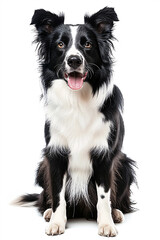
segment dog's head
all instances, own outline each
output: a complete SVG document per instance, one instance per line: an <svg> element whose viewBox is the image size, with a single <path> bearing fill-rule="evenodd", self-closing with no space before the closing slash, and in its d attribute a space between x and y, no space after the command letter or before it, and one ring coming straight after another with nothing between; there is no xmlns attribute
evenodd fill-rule
<svg viewBox="0 0 160 240"><path fill-rule="evenodd" d="M56 15L42 9L36 10L32 18L31 24L35 24L37 31L37 41L39 45L39 54L43 69L43 79L45 88L49 87L53 80L62 79L65 81L72 90L78 90L82 88L84 81L89 82L95 92L110 76L111 68L110 70L111 61L110 52L112 44L111 42L112 36L112 30L114 22L119 20L113 8L107 8L107 7L90 16L86 15L84 19L85 24L77 25L70 25L64 24L64 15Z"/></svg>

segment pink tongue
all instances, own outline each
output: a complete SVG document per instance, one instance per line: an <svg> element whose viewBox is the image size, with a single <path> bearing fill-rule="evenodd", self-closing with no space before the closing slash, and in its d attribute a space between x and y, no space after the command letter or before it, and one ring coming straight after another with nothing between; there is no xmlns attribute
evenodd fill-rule
<svg viewBox="0 0 160 240"><path fill-rule="evenodd" d="M79 77L75 77L69 76L68 80L68 84L70 88L74 90L78 90L82 88L83 84L83 78Z"/></svg>

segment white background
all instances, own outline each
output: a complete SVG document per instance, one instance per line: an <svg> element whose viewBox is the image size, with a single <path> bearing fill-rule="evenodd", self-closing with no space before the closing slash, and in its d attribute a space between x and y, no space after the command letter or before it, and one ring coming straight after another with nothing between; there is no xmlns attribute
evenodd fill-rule
<svg viewBox="0 0 160 240"><path fill-rule="evenodd" d="M159 154L160 124L160 89L159 85L160 77L160 2L155 0L109 1L104 0L98 1L75 1L63 0L59 1L37 0L32 1L10 0L1 0L0 7L0 129L0 239L6 240L11 239L23 240L34 239L50 239L44 233L45 224L42 218L37 212L35 208L23 208L10 206L9 202L18 196L25 193L40 192L39 188L34 186L35 172L41 157L41 150L44 146L43 132L44 116L42 104L39 100L40 93L38 65L35 50L35 45L31 45L34 38L33 26L28 25L35 9L43 8L56 13L65 12L66 18L66 23L83 23L83 15L87 12L91 14L106 6L114 7L119 17L120 21L116 24L114 34L117 39L114 43L116 49L114 53L115 59L113 79L120 88L124 96L125 102L124 116L126 133L123 147L128 156L136 160L139 168L137 172L139 185L139 191L133 186L133 198L138 202L137 206L140 210L135 213L126 215L124 223L117 225L119 233L116 239L152 239L160 239L159 232L159 204L160 200L159 187L160 158ZM96 222L89 222L85 220L75 220L68 223L65 234L54 238L63 239L74 239L78 237L83 238L102 239L97 233Z"/></svg>

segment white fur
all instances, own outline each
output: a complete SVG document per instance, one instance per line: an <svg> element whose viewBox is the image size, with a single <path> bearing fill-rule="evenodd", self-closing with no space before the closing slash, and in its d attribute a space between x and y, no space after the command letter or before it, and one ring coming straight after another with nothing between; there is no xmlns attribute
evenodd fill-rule
<svg viewBox="0 0 160 240"><path fill-rule="evenodd" d="M72 37L72 44L68 51L67 50L66 56L64 60L65 64L65 68L68 74L69 73L73 71L75 70L71 68L67 63L68 58L72 55L76 55L80 56L81 60L82 58L82 63L76 70L76 71L82 73L83 75L84 71L84 58L80 51L76 48L76 38L77 34L78 26L70 26L71 33Z"/></svg>
<svg viewBox="0 0 160 240"><path fill-rule="evenodd" d="M88 201L88 196L87 185L92 173L92 165L90 159L90 150L93 148L108 150L108 144L107 140L110 132L110 128L112 124L110 121L104 122L103 119L103 114L98 111L99 107L103 104L105 100L111 93L111 87L109 85L110 92L104 84L100 89L98 93L93 96L91 87L88 83L84 83L83 88L78 91L74 91L69 88L64 80L54 80L54 81L51 87L48 89L46 99L47 100L45 108L46 114L46 118L50 123L50 128L51 138L49 143L49 147L66 147L70 149L70 154L68 172L71 178L66 185L70 193L70 201L78 200L81 195Z"/></svg>
<svg viewBox="0 0 160 240"><path fill-rule="evenodd" d="M46 234L51 235L55 235L64 233L65 229L66 221L67 221L66 214L66 209L65 192L66 176L65 174L63 181L63 185L59 197L60 195L60 198L59 205L54 213L52 212L50 220L46 229ZM50 209L48 209L49 212L50 214Z"/></svg>
<svg viewBox="0 0 160 240"><path fill-rule="evenodd" d="M46 210L45 211L43 214L43 218L47 221L51 219L52 213L52 208L49 208Z"/></svg>
<svg viewBox="0 0 160 240"><path fill-rule="evenodd" d="M37 201L29 202L25 202L23 201L23 197L18 197L18 198L11 202L10 204L13 205L18 205L22 207L31 207L36 205Z"/></svg>
<svg viewBox="0 0 160 240"><path fill-rule="evenodd" d="M107 236L115 236L117 235L117 231L114 224L111 213L110 198L110 189L107 193L105 192L103 187L101 186L97 187L98 202L97 205L97 221L99 226L99 230L98 231L100 235ZM100 197L103 195L103 198Z"/></svg>
<svg viewBox="0 0 160 240"><path fill-rule="evenodd" d="M106 122L103 121L103 114L98 111L99 107L103 104L105 100L112 92L113 88L113 83L111 82L106 88L106 83L102 86L97 94L93 97L91 86L87 83L84 83L83 88L78 91L74 91L69 88L64 80L57 79L53 82L52 86L48 89L46 98L46 118L50 123L50 128L51 138L49 144L50 148L61 147L66 147L70 149L70 154L68 170L70 177L66 185L67 190L70 194L70 201L78 201L81 196L88 202L88 183L92 174L92 164L90 160L90 152L92 148L96 148L101 151L102 149L108 150L108 144L107 140L109 136L111 124L113 124L110 121ZM72 44L69 50L67 51L65 59L65 68L68 73L74 71L67 63L68 57L72 55L79 55L83 59L82 63L76 71L84 73L84 58L80 51L76 47L76 39L78 26L70 26L72 38Z"/></svg>

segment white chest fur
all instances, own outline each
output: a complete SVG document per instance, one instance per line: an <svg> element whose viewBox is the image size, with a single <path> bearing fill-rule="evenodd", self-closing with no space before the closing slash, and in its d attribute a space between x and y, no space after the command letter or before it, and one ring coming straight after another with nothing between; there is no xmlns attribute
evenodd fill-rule
<svg viewBox="0 0 160 240"><path fill-rule="evenodd" d="M104 101L107 96L107 90L105 85L100 90L98 94L93 97L91 88L89 84L85 82L82 89L78 91L74 91L69 88L63 80L55 80L51 87L47 91L46 101L47 103L45 107L46 113L46 118L50 123L50 130L51 138L49 144L50 147L65 147L69 148L71 152L69 162L68 172L71 177L67 184L67 186L70 192L71 200L79 199L82 194L88 201L88 191L87 193L88 184L87 184L92 174L92 167L90 159L90 150L95 147L108 149L108 144L107 140L109 136L111 123L110 121L106 122L103 121L103 114L98 111L99 107L103 104Z"/></svg>

